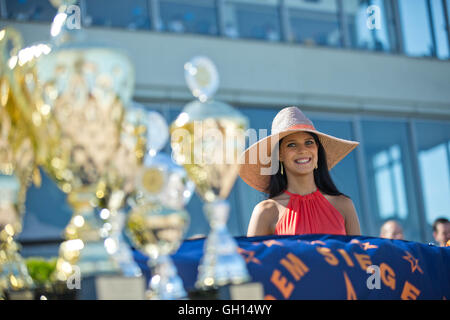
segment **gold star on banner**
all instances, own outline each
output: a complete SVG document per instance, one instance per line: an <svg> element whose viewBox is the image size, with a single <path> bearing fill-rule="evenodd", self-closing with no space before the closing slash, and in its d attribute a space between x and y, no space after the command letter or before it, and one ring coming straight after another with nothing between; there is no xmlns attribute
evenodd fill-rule
<svg viewBox="0 0 450 320"><path fill-rule="evenodd" d="M280 242L275 240L268 240L263 242L267 247L271 247L272 245L276 245L280 246L284 245Z"/></svg>
<svg viewBox="0 0 450 320"><path fill-rule="evenodd" d="M363 249L366 250L371 249L375 249L379 247L377 245L373 245L368 242L364 242L366 243L362 243Z"/></svg>
<svg viewBox="0 0 450 320"><path fill-rule="evenodd" d="M411 266L412 273L413 273L417 270L419 270L419 272L423 274L423 272L418 263L419 263L419 260L415 258L411 254L410 252L405 251L407 255L402 257L404 258L402 259L408 260L406 261L410 262Z"/></svg>
<svg viewBox="0 0 450 320"><path fill-rule="evenodd" d="M318 244L326 246L326 243L322 241L318 240L314 240L316 241L313 241L309 244L313 245Z"/></svg>
<svg viewBox="0 0 450 320"><path fill-rule="evenodd" d="M355 244L359 246L364 249L362 243L358 240L356 239L352 239L350 242L351 244Z"/></svg>
<svg viewBox="0 0 450 320"><path fill-rule="evenodd" d="M247 264L251 262L259 264L261 264L261 261L255 257L255 252L246 250L239 247L237 249L238 253L242 255L244 259Z"/></svg>

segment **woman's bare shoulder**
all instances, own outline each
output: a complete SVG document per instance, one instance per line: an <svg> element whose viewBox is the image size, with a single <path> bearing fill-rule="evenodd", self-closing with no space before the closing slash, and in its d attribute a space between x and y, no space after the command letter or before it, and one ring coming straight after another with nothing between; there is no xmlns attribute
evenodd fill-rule
<svg viewBox="0 0 450 320"><path fill-rule="evenodd" d="M343 195L338 195L340 196L333 196L336 204L340 208L344 211L347 212L350 210L354 209L354 204L352 200L348 197Z"/></svg>
<svg viewBox="0 0 450 320"><path fill-rule="evenodd" d="M278 204L276 200L272 199L267 199L258 203L255 207L252 214L256 214L262 216L271 216L276 214L277 216L278 212Z"/></svg>
<svg viewBox="0 0 450 320"><path fill-rule="evenodd" d="M355 210L354 204L352 200L348 197L343 195L334 196L336 195L324 195L329 202L345 217L343 218L347 218L347 216L353 214Z"/></svg>
<svg viewBox="0 0 450 320"><path fill-rule="evenodd" d="M339 196L334 196L335 203L333 204L338 211L344 216L345 222L345 226L347 235L361 235L360 225L358 215L354 204L352 200L345 196L341 195Z"/></svg>
<svg viewBox="0 0 450 320"><path fill-rule="evenodd" d="M249 225L248 227L247 236L257 236L268 235L273 234L275 225L278 219L278 207L276 202L272 199L268 199L258 203L253 210Z"/></svg>

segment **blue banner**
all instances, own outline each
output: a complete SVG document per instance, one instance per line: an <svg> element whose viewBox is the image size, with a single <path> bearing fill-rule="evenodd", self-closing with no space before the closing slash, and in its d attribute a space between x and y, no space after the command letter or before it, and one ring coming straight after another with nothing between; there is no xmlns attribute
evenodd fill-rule
<svg viewBox="0 0 450 320"><path fill-rule="evenodd" d="M446 248L426 245L415 242L385 239L361 236L356 237L323 235L304 235L302 236L274 236L249 238L243 237L235 238L238 244L240 253L244 258L253 281L263 283L265 299L346 299L350 300L363 299L401 299L405 300L436 299L450 299L450 247ZM203 253L204 239L185 240L178 251L172 257L187 290L193 289L197 276L197 268ZM146 263L147 259L142 253L135 251L135 258L148 278L149 272Z"/></svg>

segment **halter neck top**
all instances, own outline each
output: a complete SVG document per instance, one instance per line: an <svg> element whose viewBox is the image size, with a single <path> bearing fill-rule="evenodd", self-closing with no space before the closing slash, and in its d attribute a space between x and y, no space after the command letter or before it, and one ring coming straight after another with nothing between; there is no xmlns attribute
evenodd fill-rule
<svg viewBox="0 0 450 320"><path fill-rule="evenodd" d="M314 234L323 234L346 235L344 216L323 196L318 188L315 192L303 196L298 194L294 194L287 191L284 192L290 196L289 202L282 216L276 225L275 231L275 235L291 235Z"/></svg>

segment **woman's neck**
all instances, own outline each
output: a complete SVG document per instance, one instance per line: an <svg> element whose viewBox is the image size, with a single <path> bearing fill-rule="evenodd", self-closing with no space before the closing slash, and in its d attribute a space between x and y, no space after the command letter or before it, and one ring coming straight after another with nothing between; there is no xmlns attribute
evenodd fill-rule
<svg viewBox="0 0 450 320"><path fill-rule="evenodd" d="M314 174L312 173L307 175L302 175L292 176L288 174L288 182L287 191L291 192L296 194L303 195L309 194L315 192L317 189L317 187L314 180Z"/></svg>

